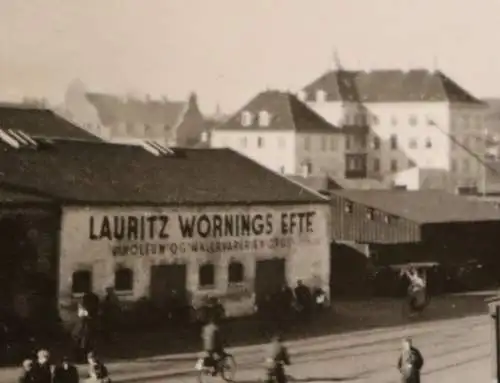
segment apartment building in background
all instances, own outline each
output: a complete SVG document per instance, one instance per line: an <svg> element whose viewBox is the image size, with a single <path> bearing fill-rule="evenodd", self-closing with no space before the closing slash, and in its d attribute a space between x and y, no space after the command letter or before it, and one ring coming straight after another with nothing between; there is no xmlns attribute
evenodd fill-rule
<svg viewBox="0 0 500 383"><path fill-rule="evenodd" d="M486 105L439 70L432 71L423 69L356 71L343 69L337 61L335 68L317 78L298 92L298 98L333 125L340 127L345 133L345 161L348 168L366 168L366 177L388 180L394 185L414 189L436 188L454 190L459 187L480 187L484 171L483 160L486 150L485 130L486 126Z"/></svg>
<svg viewBox="0 0 500 383"><path fill-rule="evenodd" d="M215 148L228 147L279 173L291 175L297 174L308 175L326 175L337 177L356 176L355 172L351 174L346 168L344 161L345 144L343 130L329 123L290 93L274 90L268 90L258 94L237 112L224 122L214 127L210 135L210 145Z"/></svg>
<svg viewBox="0 0 500 383"><path fill-rule="evenodd" d="M162 145L190 147L195 146L201 141L203 132L205 128L205 120L199 109L196 94L191 94L187 100L179 101L167 99L153 99L147 96L143 97L133 96L120 96L102 93L88 92L82 82L76 80L67 89L62 115L74 123L105 140L118 143L131 143L145 140L154 141Z"/></svg>

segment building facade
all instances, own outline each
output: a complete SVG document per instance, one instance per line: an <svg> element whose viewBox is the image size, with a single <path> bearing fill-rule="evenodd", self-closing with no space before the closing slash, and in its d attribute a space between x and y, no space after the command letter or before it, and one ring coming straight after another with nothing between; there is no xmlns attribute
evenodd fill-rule
<svg viewBox="0 0 500 383"><path fill-rule="evenodd" d="M435 187L451 189L461 186L473 186L479 184L483 169L481 157L485 155L485 105L440 71L417 70L403 71L399 70L351 71L338 67L321 76L302 89L297 95L300 99L331 123L345 128L347 142L345 156L365 163L367 178L392 178L396 185L402 186L398 173L412 168L437 169L442 171L442 177ZM367 127L364 133L358 127Z"/></svg>
<svg viewBox="0 0 500 383"><path fill-rule="evenodd" d="M17 135L0 130L0 171L3 175L1 184L15 185L18 190L35 192L57 202L57 246L49 249L57 275L52 274L55 285L51 297L64 321L71 322L76 316L76 304L87 291L103 295L107 287L114 287L123 303L129 305L143 298L162 305L174 290L181 294L187 303L195 307L207 296L219 296L229 316L246 315L254 309L255 299L301 279L311 286L321 287L328 293L329 269L329 206L326 198L283 177L228 149L177 149L108 143L99 141L33 139L14 144ZM0 279L0 289L7 287Z"/></svg>
<svg viewBox="0 0 500 383"><path fill-rule="evenodd" d="M162 145L171 145L189 147L197 145L205 128L205 121L199 109L196 95L192 93L186 101L179 101L167 99L154 100L147 96L143 97L131 96L122 97L108 94L88 92L82 83L77 81L71 84L66 92L63 116L85 129L106 140L119 143L132 143L147 140L155 141Z"/></svg>
<svg viewBox="0 0 500 383"><path fill-rule="evenodd" d="M277 91L265 91L254 98L225 122L215 127L211 134L211 146L216 148L227 147L237 151L272 170L284 174L328 175L344 177L346 170L343 153L345 143L342 131L327 122L301 102L293 95L285 92Z"/></svg>

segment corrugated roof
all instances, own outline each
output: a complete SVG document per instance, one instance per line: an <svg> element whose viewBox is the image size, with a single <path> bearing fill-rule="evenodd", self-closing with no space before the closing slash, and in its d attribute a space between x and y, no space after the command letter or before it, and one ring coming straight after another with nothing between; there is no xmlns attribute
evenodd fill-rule
<svg viewBox="0 0 500 383"><path fill-rule="evenodd" d="M342 130L332 125L302 102L294 95L290 93L273 90L269 90L258 94L223 124L215 126L215 130L249 130L262 129L274 131L279 130L295 131L299 132L338 133L342 133ZM265 112L269 113L270 119L268 127L260 126L258 116L260 112ZM253 117L252 122L249 126L242 125L242 112L247 112L251 113Z"/></svg>
<svg viewBox="0 0 500 383"><path fill-rule="evenodd" d="M500 220L500 210L494 209L490 203L474 201L462 196L434 190L416 191L386 190L336 190L331 193L338 195L351 201L357 203L376 209L395 216L404 218L421 224L432 223L460 222Z"/></svg>
<svg viewBox="0 0 500 383"><path fill-rule="evenodd" d="M0 184L16 185L23 190L35 190L69 202L94 204L156 204L160 205L221 204L298 203L325 202L324 198L259 165L251 160L229 149L188 149L176 148L173 155L157 156L139 146L77 141L58 141L42 145L37 149L22 148L16 149L0 143Z"/></svg>
<svg viewBox="0 0 500 383"><path fill-rule="evenodd" d="M0 105L0 128L4 130L19 130L23 131L29 135L35 137L56 138L75 139L82 140L101 141L98 137L79 127L59 116L51 110L32 108L23 106L7 105Z"/></svg>
<svg viewBox="0 0 500 383"><path fill-rule="evenodd" d="M443 73L439 71L431 71L419 69L409 71L395 70L376 70L368 72L340 70L330 71L324 74L305 87L303 91L308 102L315 102L317 91L325 91L326 101L379 102L448 102L452 103L456 102L465 103L483 104L483 102L475 97Z"/></svg>

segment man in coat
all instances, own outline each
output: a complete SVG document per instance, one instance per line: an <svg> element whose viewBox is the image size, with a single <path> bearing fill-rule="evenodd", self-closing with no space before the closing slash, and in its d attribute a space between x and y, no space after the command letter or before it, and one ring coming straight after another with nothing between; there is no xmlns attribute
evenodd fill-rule
<svg viewBox="0 0 500 383"><path fill-rule="evenodd" d="M402 343L402 351L400 356L398 360L398 370L400 371L402 378L401 383L420 383L420 378L421 370L424 364L424 360L419 350L413 346L410 338L405 338Z"/></svg>

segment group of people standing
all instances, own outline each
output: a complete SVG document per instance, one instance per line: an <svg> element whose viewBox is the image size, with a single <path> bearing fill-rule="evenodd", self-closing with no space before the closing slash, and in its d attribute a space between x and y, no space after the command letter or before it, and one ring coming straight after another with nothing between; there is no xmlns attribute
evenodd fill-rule
<svg viewBox="0 0 500 383"><path fill-rule="evenodd" d="M59 363L54 365L51 363L49 351L42 349L38 351L35 359L25 359L22 364L22 371L18 381L20 383L79 383L80 379L79 373L75 365L73 365L68 357L63 357ZM101 363L94 353L87 354L88 370L88 381L98 383L111 383L107 369L103 363Z"/></svg>

